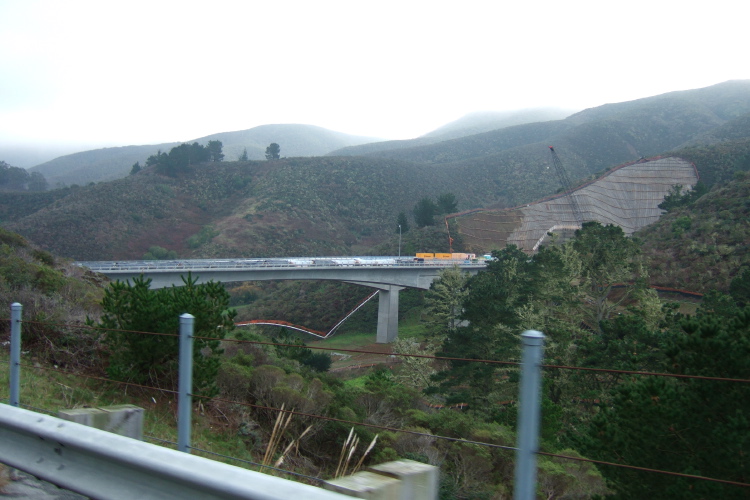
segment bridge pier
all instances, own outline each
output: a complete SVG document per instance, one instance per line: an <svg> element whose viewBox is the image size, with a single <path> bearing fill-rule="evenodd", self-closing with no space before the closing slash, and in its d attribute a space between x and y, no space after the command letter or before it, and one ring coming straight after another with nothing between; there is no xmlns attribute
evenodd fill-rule
<svg viewBox="0 0 750 500"><path fill-rule="evenodd" d="M398 337L398 302L399 292L404 287L392 286L380 287L379 298L378 319L376 339L376 343L391 343Z"/></svg>

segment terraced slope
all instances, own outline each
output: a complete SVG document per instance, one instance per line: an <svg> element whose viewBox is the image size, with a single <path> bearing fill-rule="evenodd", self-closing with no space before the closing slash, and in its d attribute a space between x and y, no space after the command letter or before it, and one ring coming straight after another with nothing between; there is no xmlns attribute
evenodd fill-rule
<svg viewBox="0 0 750 500"><path fill-rule="evenodd" d="M688 161L675 157L642 160L621 165L609 171L602 176L573 190L569 195L575 198L580 209L582 222L593 221L620 226L627 235L656 221L663 212L658 206L672 187L677 184L690 188L698 182L698 175L694 165ZM528 252L535 251L548 237L550 233L564 234L580 227L571 205L567 192L523 206L500 210L476 210L451 216L457 223L459 233L471 251L483 252L513 244Z"/></svg>

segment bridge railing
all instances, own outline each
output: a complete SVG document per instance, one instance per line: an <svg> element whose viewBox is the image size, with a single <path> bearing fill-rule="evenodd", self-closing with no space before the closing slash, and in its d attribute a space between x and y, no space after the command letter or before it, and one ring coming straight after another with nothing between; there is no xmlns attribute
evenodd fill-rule
<svg viewBox="0 0 750 500"><path fill-rule="evenodd" d="M235 270L304 268L321 268L326 269L348 267L365 268L369 267L376 268L390 267L395 268L424 268L429 269L451 267L455 265L467 269L483 269L486 265L486 261L480 259L475 261L444 259L418 260L412 257L358 257L354 258L332 257L291 257L289 258L250 259L193 259L171 260L99 261L84 261L76 262L78 266L86 267L94 271L123 272L162 270L166 271Z"/></svg>

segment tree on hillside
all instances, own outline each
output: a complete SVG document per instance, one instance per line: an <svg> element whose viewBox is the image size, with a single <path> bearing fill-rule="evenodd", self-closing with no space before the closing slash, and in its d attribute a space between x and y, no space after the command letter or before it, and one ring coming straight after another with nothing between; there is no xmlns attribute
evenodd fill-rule
<svg viewBox="0 0 750 500"><path fill-rule="evenodd" d="M408 219L405 212L402 211L398 214L397 221L396 233L405 233L409 231L409 226Z"/></svg>
<svg viewBox="0 0 750 500"><path fill-rule="evenodd" d="M133 165L130 172L130 175L134 175L141 171L142 168L141 167L139 162L137 162L133 164Z"/></svg>
<svg viewBox="0 0 750 500"><path fill-rule="evenodd" d="M267 160L276 160L280 158L280 146L276 143L271 143L266 149L265 156Z"/></svg>
<svg viewBox="0 0 750 500"><path fill-rule="evenodd" d="M29 175L28 190L36 192L46 191L48 187L48 182L40 172L34 171Z"/></svg>
<svg viewBox="0 0 750 500"><path fill-rule="evenodd" d="M151 246L147 252L143 255L142 260L173 260L177 258L177 253L173 250L168 250L162 247L158 246Z"/></svg>
<svg viewBox="0 0 750 500"><path fill-rule="evenodd" d="M637 290L643 288L645 284L642 279L646 277L647 273L640 256L640 244L637 240L626 237L620 226L610 225L603 226L597 222L586 222L581 229L576 231L573 247L580 256L582 265L580 287L589 296L584 302L593 304L593 311L589 318L592 327L598 328L601 321L609 318L613 311ZM612 299L615 285L624 286L617 299Z"/></svg>
<svg viewBox="0 0 750 500"><path fill-rule="evenodd" d="M668 212L673 210L676 208L688 205L692 203L707 193L708 189L700 180L693 188L683 191L683 186L678 184L671 187L669 192L657 207Z"/></svg>
<svg viewBox="0 0 750 500"><path fill-rule="evenodd" d="M439 337L444 335L448 332L454 331L459 326L463 305L468 295L467 283L470 276L457 267L445 268L439 272L439 278L433 282L425 297L426 311L430 318L429 323L431 327L430 335Z"/></svg>
<svg viewBox="0 0 750 500"><path fill-rule="evenodd" d="M157 172L170 176L175 176L189 166L194 164L206 162L210 160L212 156L208 148L195 142L191 144L184 143L171 149L168 154L158 151L157 154L149 157L146 162L146 166L155 166ZM213 146L215 153L221 154L221 145L220 141L211 141L219 144Z"/></svg>
<svg viewBox="0 0 750 500"><path fill-rule="evenodd" d="M110 284L101 303L103 311L99 324L87 319L87 323L105 332L104 340L110 351L108 373L113 379L155 386L173 391L177 385L178 337L137 333L150 332L168 334L179 334L179 315L189 313L195 317L194 330L195 339L194 352L194 387L197 394L211 396L216 388L214 383L219 365L220 341L233 327L233 320L236 312L228 308L230 296L222 284L211 281L204 284L196 284L197 279L188 274L187 278L183 278L184 286L158 289L150 289L151 280L140 277L124 283L119 281Z"/></svg>
<svg viewBox="0 0 750 500"><path fill-rule="evenodd" d="M437 199L437 214L447 214L454 213L458 211L457 205L457 201L455 197L452 193L444 193L439 195Z"/></svg>
<svg viewBox="0 0 750 500"><path fill-rule="evenodd" d="M3 161L0 161L0 190L9 191L45 191L47 188L47 181L41 173L37 172L33 172L29 173L26 169L12 166Z"/></svg>
<svg viewBox="0 0 750 500"><path fill-rule="evenodd" d="M221 141L217 140L213 140L208 142L206 149L211 161L215 162L219 162L223 160L224 156L222 151L223 145Z"/></svg>
<svg viewBox="0 0 750 500"><path fill-rule="evenodd" d="M242 154L238 157L238 161L248 161L248 157L247 148L244 148Z"/></svg>
<svg viewBox="0 0 750 500"><path fill-rule="evenodd" d="M750 384L707 380L658 377L643 377L628 380L617 389L611 403L602 407L587 430L576 438L578 445L590 458L745 483L750 482L747 460L750 451ZM695 375L750 380L750 308L746 308L730 319L710 315L684 320L681 325L682 333L673 337L673 345L666 350L667 359L659 370L684 375ZM746 488L705 481L643 473L615 467L601 469L620 498L631 499L694 499L711 498L734 499L747 498Z"/></svg>
<svg viewBox="0 0 750 500"><path fill-rule="evenodd" d="M462 306L463 310L460 319L469 321L468 326L460 326L447 330L447 336L439 355L454 358L464 359L511 360L517 357L520 344L520 313L531 300L530 275L531 262L528 256L513 244L498 252L493 252L494 260L488 264L486 270L470 278L467 283L468 292ZM499 365L455 360L450 362L450 369L438 373L435 378L440 384L440 390L447 394L447 402L467 403L478 411L487 413L486 418L495 418L494 412L498 411L497 401L513 399L513 388L495 382L506 373L506 367Z"/></svg>
<svg viewBox="0 0 750 500"><path fill-rule="evenodd" d="M413 211L415 223L418 228L435 225L434 219L437 209L435 203L429 198L425 197L420 200L414 207Z"/></svg>

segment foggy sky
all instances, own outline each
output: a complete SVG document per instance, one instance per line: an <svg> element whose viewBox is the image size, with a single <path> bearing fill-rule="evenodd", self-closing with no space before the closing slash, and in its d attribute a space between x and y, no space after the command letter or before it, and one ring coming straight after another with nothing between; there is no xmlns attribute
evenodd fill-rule
<svg viewBox="0 0 750 500"><path fill-rule="evenodd" d="M65 144L114 145L184 141L207 135L274 123L306 123L352 134L397 139L414 138L471 112L547 106L580 109L750 77L744 19L739 1L532 2L344 1L66 1L0 0L0 149L14 144L55 145Z"/></svg>

